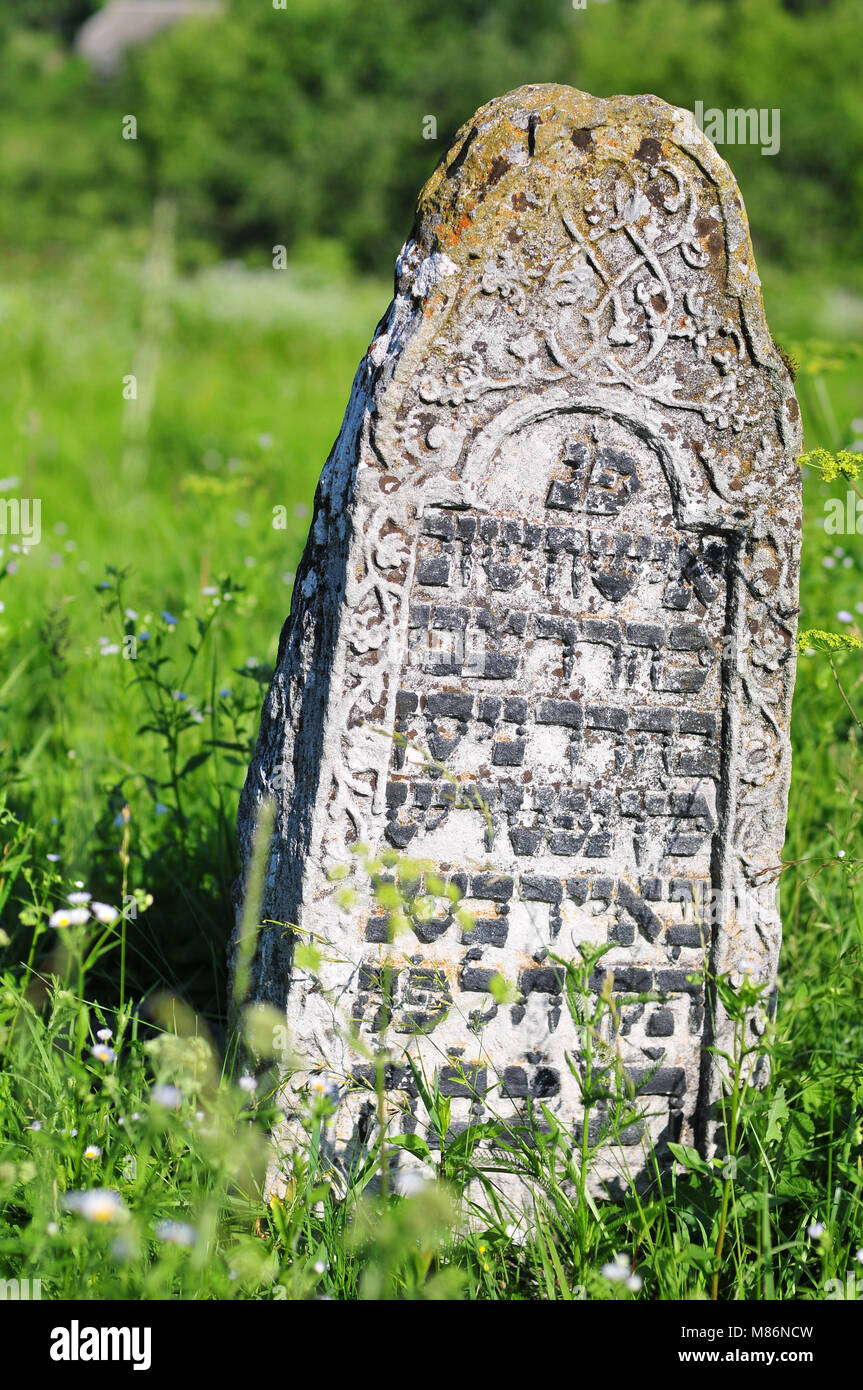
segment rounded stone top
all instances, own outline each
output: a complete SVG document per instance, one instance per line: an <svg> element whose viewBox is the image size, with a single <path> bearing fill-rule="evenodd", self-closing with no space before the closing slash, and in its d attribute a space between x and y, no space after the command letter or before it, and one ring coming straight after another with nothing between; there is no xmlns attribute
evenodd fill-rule
<svg viewBox="0 0 863 1390"><path fill-rule="evenodd" d="M739 298L757 359L767 362L777 355L765 323L760 285L744 206L733 173L697 124L694 115L651 94L599 98L562 84L530 84L485 103L457 132L451 145L419 195L413 239L423 254L443 254L460 269L489 254L489 247L509 248L541 277L547 262L552 200L575 195L589 214L591 196L606 202L609 167L617 176L641 169L650 182L642 213L646 218L668 193L668 179L684 164L703 188L702 205L712 205L715 217L702 217L699 232L703 252L722 268L725 292ZM637 228L642 209L627 207L620 219Z"/></svg>

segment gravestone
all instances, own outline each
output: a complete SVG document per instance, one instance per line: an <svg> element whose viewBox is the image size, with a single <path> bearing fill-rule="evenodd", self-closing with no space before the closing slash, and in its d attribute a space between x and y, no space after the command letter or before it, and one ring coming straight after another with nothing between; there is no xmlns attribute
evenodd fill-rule
<svg viewBox="0 0 863 1390"><path fill-rule="evenodd" d="M375 1057L380 1055L392 1130L430 1135L406 1052L452 1101L452 1131L495 1116L515 1127L544 1107L576 1134L580 1123L579 1032L565 1001L563 961L578 959L578 945L611 945L590 978L618 1004L604 1043L619 1056L644 1116L618 1137L603 1161L608 1184L629 1182L670 1140L709 1146L718 1078L711 1045L728 1046L730 1025L705 984L705 971L773 986L781 935L774 881L785 832L800 530L799 413L787 371L768 331L742 200L730 171L689 115L652 96L597 99L562 86L527 86L487 105L463 128L420 196L414 232L397 259L395 297L359 367L341 432L326 465L239 815L240 840L247 860L258 804L272 795L277 810L261 920L278 923L260 933L253 994L286 1010L290 1041L303 1066L286 1084L284 1145L294 1142L308 1084L328 1087L335 1100L325 1142L335 1164L350 1164L376 1134ZM432 878L431 913L394 937L388 914L366 896L349 912L339 906L340 879L356 845L408 854L458 891L456 908ZM297 941L314 942L319 965L292 963Z"/></svg>

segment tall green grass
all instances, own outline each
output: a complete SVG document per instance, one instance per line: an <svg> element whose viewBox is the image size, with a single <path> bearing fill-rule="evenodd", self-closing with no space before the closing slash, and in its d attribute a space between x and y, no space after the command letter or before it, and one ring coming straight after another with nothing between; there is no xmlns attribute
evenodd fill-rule
<svg viewBox="0 0 863 1390"><path fill-rule="evenodd" d="M0 429L7 494L41 498L43 540L26 555L1 537L0 578L0 744L5 798L0 816L0 1277L40 1277L45 1297L226 1298L819 1298L863 1291L861 954L860 733L824 654L802 656L793 716L794 771L782 887L785 932L776 1027L762 1042L773 1063L765 1091L738 1086L733 1171L689 1153L647 1193L596 1205L579 1183L596 1156L561 1134L511 1153L540 1199L530 1228L497 1200L476 1139L450 1140L442 1097L428 1090L442 1149L413 1155L426 1180L385 1192L395 1149L388 1133L347 1192L318 1162L299 1157L282 1201L262 1196L277 1060L266 1055L275 1021L251 1014L240 1038L227 1025L224 954L233 917L234 811L306 528L314 485L341 418L351 378L389 294L386 286L347 279L336 264L262 274L224 265L185 279L172 268L170 209L163 209L145 246L107 237L74 262L25 264L0 289ZM797 359L808 446L850 447L863 433L858 349L812 319L814 294L768 278L768 306L775 335ZM824 503L846 485L807 477L801 626L852 633L862 628L861 540L824 532ZM50 917L77 891L105 905L103 919L52 928ZM835 665L849 702L860 713L863 663L851 649ZM309 1132L326 1121L328 1097L309 1097ZM139 375L139 400L124 400L124 377ZM257 1087L244 1073L257 1057Z"/></svg>

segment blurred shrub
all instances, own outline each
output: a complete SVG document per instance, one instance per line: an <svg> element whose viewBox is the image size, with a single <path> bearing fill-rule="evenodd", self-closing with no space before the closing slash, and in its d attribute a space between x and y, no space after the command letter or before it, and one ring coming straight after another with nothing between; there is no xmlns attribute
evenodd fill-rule
<svg viewBox="0 0 863 1390"><path fill-rule="evenodd" d="M863 89L858 78L862 18L857 0L590 0L585 10L552 0L394 0L379 9L362 0L292 0L282 11L266 0L234 0L222 20L190 21L131 54L124 75L109 83L97 81L58 45L72 0L42 0L31 10L39 22L24 33L21 10L0 59L7 100L5 132L0 139L0 241L39 247L51 242L88 240L104 222L129 225L144 218L154 193L171 190L180 202L180 235L195 260L204 244L264 264L277 243L293 248L321 237L341 242L360 268L386 269L410 226L415 196L457 127L485 100L525 82L561 81L601 94L650 91L684 107L780 109L782 147L771 157L755 146L723 146L740 182L762 253L790 268L809 266L840 274L855 257L863 203ZM138 119L138 140L121 139L121 117L130 112ZM426 117L436 120L437 139L423 138Z"/></svg>

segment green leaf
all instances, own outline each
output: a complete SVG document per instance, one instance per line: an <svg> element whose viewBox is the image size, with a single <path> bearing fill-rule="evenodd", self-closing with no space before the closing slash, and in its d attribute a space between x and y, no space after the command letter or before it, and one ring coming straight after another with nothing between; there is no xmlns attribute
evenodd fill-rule
<svg viewBox="0 0 863 1390"><path fill-rule="evenodd" d="M764 1142L780 1141L783 1134L782 1125L788 1118L789 1114L784 1085L779 1085L768 1110L768 1124Z"/></svg>
<svg viewBox="0 0 863 1390"><path fill-rule="evenodd" d="M700 1155L697 1150L691 1147L674 1143L668 1143L668 1149L676 1160L688 1169L702 1173L710 1172L709 1166Z"/></svg>
<svg viewBox="0 0 863 1390"><path fill-rule="evenodd" d="M210 750L205 750L192 755L186 762L179 775L182 778L204 764L210 756Z"/></svg>
<svg viewBox="0 0 863 1390"><path fill-rule="evenodd" d="M431 1161L431 1151L428 1144L419 1136L414 1134L402 1134L388 1137L388 1145L400 1148L425 1161Z"/></svg>
<svg viewBox="0 0 863 1390"><path fill-rule="evenodd" d="M322 958L315 948L305 943L301 943L296 946L294 954L294 963L297 968L315 973L320 969Z"/></svg>

